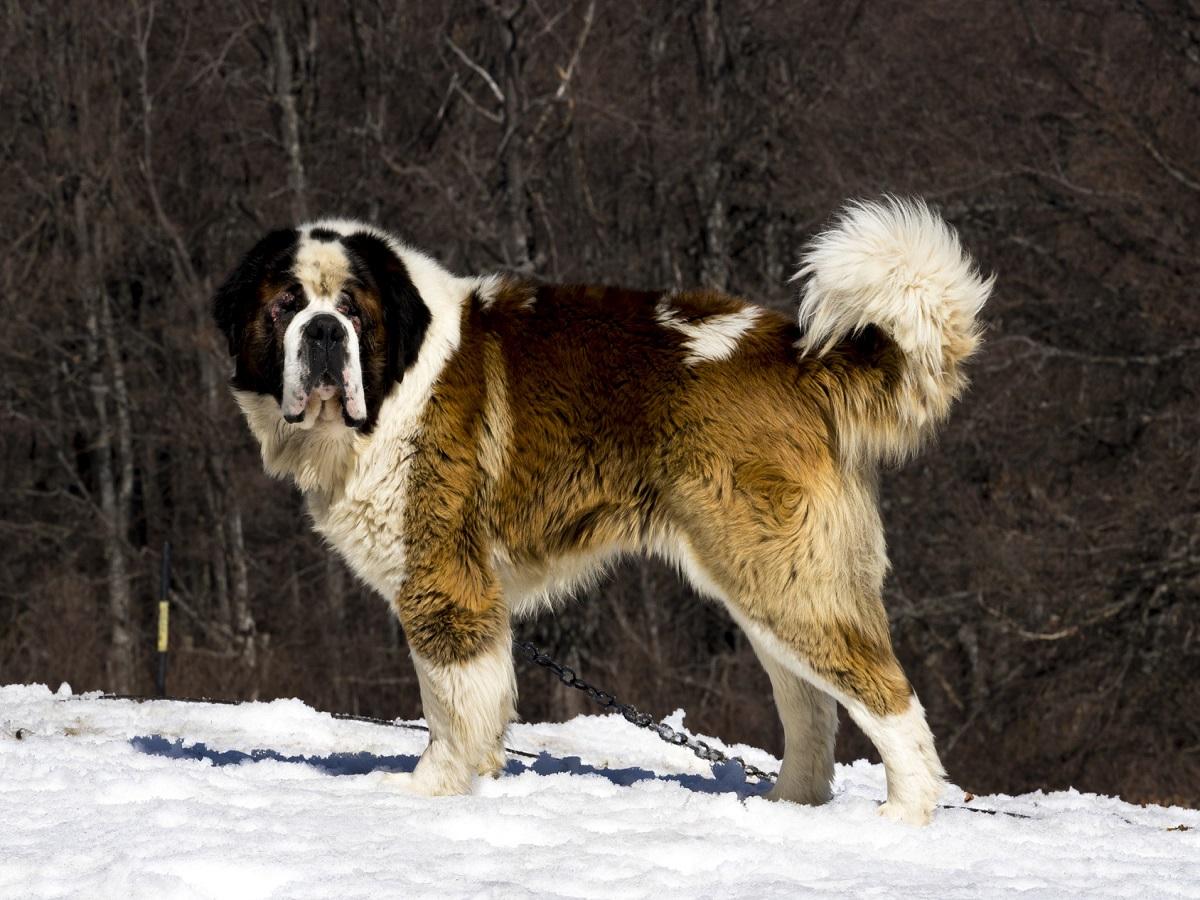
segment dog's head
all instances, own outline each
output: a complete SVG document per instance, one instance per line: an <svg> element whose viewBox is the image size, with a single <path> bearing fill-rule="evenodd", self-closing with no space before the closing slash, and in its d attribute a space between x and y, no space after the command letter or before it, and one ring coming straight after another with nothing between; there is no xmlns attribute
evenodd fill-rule
<svg viewBox="0 0 1200 900"><path fill-rule="evenodd" d="M390 387L401 379L417 357L431 314L414 286L396 245L381 232L355 223L331 222L271 232L255 245L219 288L213 302L214 319L226 336L230 353L236 360L233 389L275 397L285 421L310 428L319 421L370 431Z"/></svg>

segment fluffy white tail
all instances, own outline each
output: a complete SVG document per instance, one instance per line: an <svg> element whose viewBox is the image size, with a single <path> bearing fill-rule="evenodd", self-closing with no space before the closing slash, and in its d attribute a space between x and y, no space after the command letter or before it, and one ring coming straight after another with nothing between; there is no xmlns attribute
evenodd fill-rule
<svg viewBox="0 0 1200 900"><path fill-rule="evenodd" d="M832 396L839 401L839 445L845 458L902 458L915 450L941 419L967 383L961 366L980 342L976 315L992 291L993 280L980 277L954 231L922 202L890 198L881 203L861 202L848 205L832 228L816 237L805 253L795 279L805 279L799 311L803 334L799 345L803 353L826 357L841 350L837 365L830 359L829 371L837 380ZM869 350L848 344L873 327L887 339Z"/></svg>

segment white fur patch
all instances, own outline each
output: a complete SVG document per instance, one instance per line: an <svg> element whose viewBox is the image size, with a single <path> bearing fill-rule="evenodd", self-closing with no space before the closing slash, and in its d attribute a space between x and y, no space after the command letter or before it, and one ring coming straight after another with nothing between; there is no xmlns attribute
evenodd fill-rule
<svg viewBox="0 0 1200 900"><path fill-rule="evenodd" d="M504 277L497 273L479 277L476 282L476 291L482 310L489 310L494 303L497 295L504 282Z"/></svg>
<svg viewBox="0 0 1200 900"><path fill-rule="evenodd" d="M475 290L479 300L481 309L485 311L491 309L501 289L509 285L507 277L499 272L475 278ZM526 310L532 309L536 302L536 293L532 286L524 285L523 290L525 295L519 304L519 308Z"/></svg>
<svg viewBox="0 0 1200 900"><path fill-rule="evenodd" d="M344 284L351 277L350 261L341 243L315 240L308 236L308 229L303 234L296 251L292 272L310 296L327 297L336 297Z"/></svg>
<svg viewBox="0 0 1200 900"><path fill-rule="evenodd" d="M748 306L736 312L709 316L697 322L687 322L671 307L668 298L663 298L656 308L656 319L662 326L676 331L684 336L684 345L688 352L685 363L693 366L701 362L723 360L733 356L741 339L753 326L761 316L761 310L756 307Z"/></svg>
<svg viewBox="0 0 1200 900"><path fill-rule="evenodd" d="M887 775L888 799L878 812L886 817L912 825L927 825L945 787L945 773L937 755L932 734L927 723L922 706L915 695L910 696L908 708L904 712L888 716L878 716L863 708L847 707L852 717L878 750L884 762Z"/></svg>
<svg viewBox="0 0 1200 900"><path fill-rule="evenodd" d="M900 380L890 390L891 410L880 415L853 414L843 417L838 450L845 466L857 467L862 459L902 459L914 451L931 426L947 414L950 404L966 384L956 365L971 356L980 339L976 315L993 289L994 278L982 279L960 244L956 233L922 202L890 199L882 203L860 203L849 206L832 228L812 241L793 280L806 278L798 314L804 333L796 344L801 353L821 355L845 339L873 324L889 336L904 354Z"/></svg>
<svg viewBox="0 0 1200 900"><path fill-rule="evenodd" d="M430 312L431 319L415 362L398 385L393 387L380 413L380 429L393 433L407 430L414 426L424 410L434 384L460 343L462 313L467 300L475 286L475 279L456 277L431 258L390 238L390 246L404 264L413 283Z"/></svg>
<svg viewBox="0 0 1200 900"><path fill-rule="evenodd" d="M303 493L312 495L327 491L329 486L343 483L354 463L355 443L361 436L354 430L346 427L338 416L311 415L300 425L290 425L283 418L279 404L269 395L235 390L233 394L259 444L265 471L275 478L291 478Z"/></svg>

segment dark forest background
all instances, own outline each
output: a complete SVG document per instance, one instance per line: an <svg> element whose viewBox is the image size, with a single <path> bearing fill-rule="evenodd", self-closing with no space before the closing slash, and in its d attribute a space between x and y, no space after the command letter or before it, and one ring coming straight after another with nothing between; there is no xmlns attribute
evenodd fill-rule
<svg viewBox="0 0 1200 900"><path fill-rule="evenodd" d="M1195 2L793 2L765 0L449 2L101 2L0 4L0 323L0 443L0 680L150 693L161 544L174 542L172 692L232 698L299 696L325 710L415 716L419 697L402 635L385 610L310 533L293 490L262 475L255 447L224 387L231 366L207 313L212 288L264 229L324 213L365 217L396 231L461 272L511 268L553 279L722 287L781 309L793 308L792 272L801 247L845 198L917 193L938 206L998 283L972 388L935 446L883 482L893 570L886 592L899 652L926 705L951 776L974 792L1074 786L1135 799L1200 803L1200 314L1196 231L1200 224L1200 11ZM630 563L561 614L518 629L621 697L662 715L684 706L692 729L781 750L768 684L737 628L659 566ZM521 713L531 719L573 716L587 701L523 667ZM868 753L864 739L844 723L839 758Z"/></svg>

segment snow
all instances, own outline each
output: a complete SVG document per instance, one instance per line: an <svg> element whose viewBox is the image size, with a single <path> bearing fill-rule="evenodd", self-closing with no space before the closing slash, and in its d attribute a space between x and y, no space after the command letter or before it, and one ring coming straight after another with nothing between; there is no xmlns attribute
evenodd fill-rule
<svg viewBox="0 0 1200 900"><path fill-rule="evenodd" d="M885 792L882 768L863 761L838 767L834 801L820 809L766 802L733 765L714 772L700 761L613 716L584 716L564 724L518 724L510 732L507 746L540 754L537 760L512 758L507 775L479 783L473 796L430 800L406 795L384 784L383 772L410 770L426 739L421 731L334 719L294 699L237 705L115 701L38 686L0 686L0 897L264 898L445 896L454 897L696 897L895 896L978 897L1018 891L1029 897L1200 897L1200 811L1139 805L1073 791L974 798L969 809L941 809L927 829L886 822L875 811ZM774 768L778 762L760 750L735 746L751 763ZM963 807L963 794L950 788L943 802Z"/></svg>

